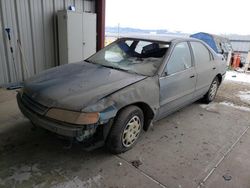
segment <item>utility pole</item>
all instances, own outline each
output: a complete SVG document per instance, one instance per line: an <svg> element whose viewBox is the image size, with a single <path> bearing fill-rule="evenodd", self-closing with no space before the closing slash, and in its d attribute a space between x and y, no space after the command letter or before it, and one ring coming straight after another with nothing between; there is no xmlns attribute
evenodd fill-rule
<svg viewBox="0 0 250 188"><path fill-rule="evenodd" d="M120 36L120 23L118 23L118 39Z"/></svg>

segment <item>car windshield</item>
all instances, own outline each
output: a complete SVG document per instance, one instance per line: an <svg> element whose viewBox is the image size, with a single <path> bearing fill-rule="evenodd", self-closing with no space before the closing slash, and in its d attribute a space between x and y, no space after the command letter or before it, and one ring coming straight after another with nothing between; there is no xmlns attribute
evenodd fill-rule
<svg viewBox="0 0 250 188"><path fill-rule="evenodd" d="M168 48L170 44L165 42L160 42L150 41L135 39L119 39L101 50L85 61L92 63L99 64L103 66L124 71L143 75L148 76L154 76L162 62Z"/></svg>

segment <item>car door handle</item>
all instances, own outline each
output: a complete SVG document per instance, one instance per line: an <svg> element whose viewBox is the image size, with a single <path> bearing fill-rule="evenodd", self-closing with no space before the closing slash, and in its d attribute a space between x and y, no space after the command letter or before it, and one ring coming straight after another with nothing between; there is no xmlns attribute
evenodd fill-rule
<svg viewBox="0 0 250 188"><path fill-rule="evenodd" d="M190 75L190 78L194 78L195 76L196 75L192 75L191 77Z"/></svg>
<svg viewBox="0 0 250 188"><path fill-rule="evenodd" d="M213 67L213 70L217 69L215 68L217 67Z"/></svg>

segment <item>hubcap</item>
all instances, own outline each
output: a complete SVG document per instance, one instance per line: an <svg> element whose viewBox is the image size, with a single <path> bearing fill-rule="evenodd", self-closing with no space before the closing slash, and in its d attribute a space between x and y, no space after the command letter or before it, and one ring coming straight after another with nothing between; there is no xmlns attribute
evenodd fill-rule
<svg viewBox="0 0 250 188"><path fill-rule="evenodd" d="M122 137L122 142L123 146L128 147L130 147L137 139L140 133L141 127L141 122L139 117L137 116L133 116L128 122L124 130Z"/></svg>
<svg viewBox="0 0 250 188"><path fill-rule="evenodd" d="M213 81L213 82L210 89L209 96L210 100L213 100L216 94L217 90L217 88L218 86L216 81Z"/></svg>

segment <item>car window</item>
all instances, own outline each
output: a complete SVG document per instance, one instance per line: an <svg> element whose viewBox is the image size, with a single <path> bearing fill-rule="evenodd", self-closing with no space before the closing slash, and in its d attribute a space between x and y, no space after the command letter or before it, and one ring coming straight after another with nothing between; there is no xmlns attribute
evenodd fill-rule
<svg viewBox="0 0 250 188"><path fill-rule="evenodd" d="M105 52L105 57L103 58L107 61L114 62L119 62L124 59L124 56L126 56L126 53L123 51L117 46L112 46L110 49Z"/></svg>
<svg viewBox="0 0 250 188"><path fill-rule="evenodd" d="M167 64L167 74L169 75L178 72L182 71L191 67L192 65L191 57L189 47L186 41L181 43L177 44L174 49L169 60Z"/></svg>
<svg viewBox="0 0 250 188"><path fill-rule="evenodd" d="M104 66L108 68L118 69L118 70L142 75L151 76L155 75L155 74L162 63L166 53L171 43L166 42L154 41L149 41L137 39L120 39L107 46L86 60L91 63L98 64Z"/></svg>
<svg viewBox="0 0 250 188"><path fill-rule="evenodd" d="M125 42L128 46L132 46L130 45L135 41L131 40L126 40Z"/></svg>
<svg viewBox="0 0 250 188"><path fill-rule="evenodd" d="M209 51L202 43L198 42L191 42L191 45L193 50L196 66L203 66L207 64L211 59L211 56Z"/></svg>
<svg viewBox="0 0 250 188"><path fill-rule="evenodd" d="M135 53L136 52L140 54L142 53L143 47L147 46L148 45L152 44L152 42L144 41L139 41L139 42L136 47L135 49Z"/></svg>

